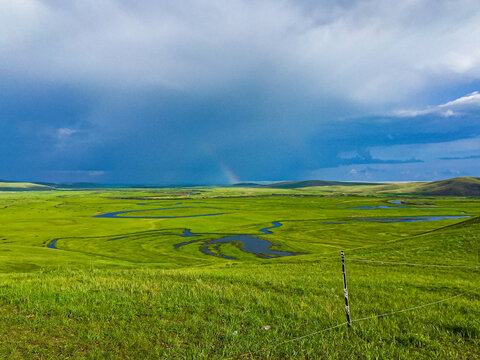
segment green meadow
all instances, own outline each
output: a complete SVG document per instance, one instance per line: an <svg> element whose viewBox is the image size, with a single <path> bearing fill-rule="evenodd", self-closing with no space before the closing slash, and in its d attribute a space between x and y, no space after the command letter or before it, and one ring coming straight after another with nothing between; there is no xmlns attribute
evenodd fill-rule
<svg viewBox="0 0 480 360"><path fill-rule="evenodd" d="M227 187L0 192L0 359L226 359L352 359L480 359L480 202L478 198L405 195L391 184L376 187L342 186L283 189ZM273 243L272 249L294 254L269 258L242 250L242 242L209 243L213 240L236 235L249 235ZM340 251L345 251L352 327L346 325ZM419 217L436 217L435 221L410 221ZM271 235L259 230L273 226L272 221L282 225L269 229ZM449 300L407 311L399 311L445 300ZM186 230L197 236L182 236ZM407 222L391 221L409 217ZM388 262L362 262L354 259Z"/></svg>

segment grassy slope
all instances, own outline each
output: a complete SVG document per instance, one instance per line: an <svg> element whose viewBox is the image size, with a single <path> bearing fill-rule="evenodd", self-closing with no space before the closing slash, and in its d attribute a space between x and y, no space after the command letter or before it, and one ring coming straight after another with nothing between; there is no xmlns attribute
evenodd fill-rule
<svg viewBox="0 0 480 360"><path fill-rule="evenodd" d="M319 193L315 189L296 191L291 190L206 188L184 201L186 190L18 193L0 195L0 354L2 358L200 358L236 357L251 352L255 358L478 358L480 330L480 270L408 267L347 262L353 319L418 305L461 293L461 297L450 302L382 319L359 322L349 331L344 327L296 342L275 346L280 342L318 330L344 321L343 294L338 251L346 249L347 257L436 264L478 265L480 230L478 201L459 198L443 199L407 198L411 203L434 202L432 206L416 205L417 209L392 209L360 210L349 207L386 205L390 197L295 197L287 195ZM230 245L222 245L223 251L239 259L235 261L202 255L195 243L175 250L173 244L191 239L177 237L186 227L208 239L231 233L254 234L281 245L281 249L306 252L310 255L266 260L244 253ZM169 215L198 213L203 206L218 207L229 214L216 217L172 219L107 219L90 217L104 212L171 207L180 201L194 209L169 210ZM475 218L468 220L446 220L438 222L387 224L376 223L324 224L331 221L351 218L426 215L461 215L462 210ZM283 226L273 230L275 235L261 236L258 229L269 225L271 221L281 221ZM142 234L159 230L171 233L147 239ZM59 250L48 249L44 245L57 237ZM143 198L161 201L167 197L175 199L148 206ZM133 235L127 239L107 241L123 235ZM262 331L261 326L272 325L272 330Z"/></svg>
<svg viewBox="0 0 480 360"><path fill-rule="evenodd" d="M265 187L272 188L277 188L292 189L308 187L327 186L356 186L371 185L371 183L351 182L328 181L318 180L307 180L305 181L295 181L279 182L268 185L265 185Z"/></svg>
<svg viewBox="0 0 480 360"><path fill-rule="evenodd" d="M8 182L0 181L0 192L3 191L32 191L47 190L51 190L54 189L48 186L34 183L24 182Z"/></svg>
<svg viewBox="0 0 480 360"><path fill-rule="evenodd" d="M315 189L318 192L326 193L351 194L377 194L382 193L386 194L395 193L429 196L480 196L480 178L468 177L459 177L450 179L432 182L401 183L385 184L360 183L316 180L281 182L262 186L267 188L296 189L300 189L305 188L309 192Z"/></svg>
<svg viewBox="0 0 480 360"><path fill-rule="evenodd" d="M427 195L443 195L466 196L480 196L480 178L466 177L457 178L439 181L423 184L419 187L418 192Z"/></svg>
<svg viewBox="0 0 480 360"><path fill-rule="evenodd" d="M401 183L397 183L378 185L355 185L349 186L337 185L313 187L304 188L299 190L321 194L334 194L341 195L345 194L358 195L371 195L375 196L381 194L387 195L392 194L416 196L471 196L476 197L480 196L480 178L464 177L432 182Z"/></svg>

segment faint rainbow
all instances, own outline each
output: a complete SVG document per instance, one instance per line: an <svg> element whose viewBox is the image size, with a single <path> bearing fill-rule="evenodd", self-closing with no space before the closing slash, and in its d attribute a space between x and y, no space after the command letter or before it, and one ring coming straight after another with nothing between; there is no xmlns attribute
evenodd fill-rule
<svg viewBox="0 0 480 360"><path fill-rule="evenodd" d="M233 171L225 164L221 162L220 161L219 165L225 176L228 180L230 184L232 184L239 183L240 181Z"/></svg>

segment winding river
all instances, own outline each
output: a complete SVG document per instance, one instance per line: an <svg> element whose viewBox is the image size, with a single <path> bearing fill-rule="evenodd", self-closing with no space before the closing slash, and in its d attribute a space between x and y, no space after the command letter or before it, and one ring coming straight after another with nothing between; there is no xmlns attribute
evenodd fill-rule
<svg viewBox="0 0 480 360"><path fill-rule="evenodd" d="M283 251L272 248L280 246L269 241L252 235L242 234L230 235L214 239L196 239L189 241L178 243L174 245L175 249L194 243L200 243L200 251L207 255L220 257L225 259L234 260L234 258L221 253L222 245L227 244L232 244L242 251L248 253L253 254L261 258L268 259L285 256L292 256L305 254L298 252ZM217 207L174 206L177 205L182 205L182 203L171 204L172 207L150 209L119 211L92 216L98 218L133 219L165 219L188 218L225 215L231 213L223 212L204 214L181 215L175 216L133 216L124 214L183 209L222 209ZM468 218L471 216L465 215L463 216L420 216L376 218L353 218L339 221L325 222L325 224L343 224L357 222L398 223L403 222L417 222L446 220ZM108 241L118 240L130 238L139 238L163 235L175 235L183 237L190 237L208 236L208 234L198 234L192 233L190 229L184 229L181 234L173 234L170 232L162 231L122 236L109 239ZM264 227L259 229L263 236L271 235L274 233L270 230L283 226L279 221L273 221L272 226ZM386 209L402 207L407 208L406 206L378 206L376 207L359 207L350 209ZM51 241L46 247L57 250L56 243L58 238ZM136 204L141 206L155 204L161 202L153 202L149 203L142 203ZM398 201L388 201L393 204L403 204L399 199Z"/></svg>
<svg viewBox="0 0 480 360"><path fill-rule="evenodd" d="M163 219L186 218L200 217L211 216L215 216L229 214L227 213L222 213L200 214L191 215L173 216L121 216L119 215L126 214L144 212L158 211L173 210L182 209L199 208L197 207L173 207L175 208L169 207L171 208L162 208L139 210L133 210L113 212L98 215L94 215L93 217L100 218L109 218L132 219ZM200 207L202 208L221 209L216 207Z"/></svg>

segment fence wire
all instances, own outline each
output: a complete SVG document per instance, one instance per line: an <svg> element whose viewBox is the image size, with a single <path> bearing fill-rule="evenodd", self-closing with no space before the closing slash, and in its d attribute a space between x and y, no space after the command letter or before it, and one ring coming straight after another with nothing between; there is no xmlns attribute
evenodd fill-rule
<svg viewBox="0 0 480 360"><path fill-rule="evenodd" d="M403 262L398 262L374 260L360 259L350 258L352 259L345 258L346 261L350 261L374 263L397 265L414 266L429 267L452 268L479 269L480 266L458 265L432 264L407 263ZM369 320L376 318L380 318L405 312L411 311L445 302L461 297L464 294L458 294L453 296L429 303L423 304L417 306L386 313L374 315L357 319L352 319L351 323ZM348 324L348 322L344 322L339 324L311 333L274 344L276 346L282 345L288 343L297 341L306 338L344 326ZM245 353L238 357L245 357L250 355L253 353Z"/></svg>
<svg viewBox="0 0 480 360"><path fill-rule="evenodd" d="M416 266L427 267L431 267L452 268L459 268L472 269L476 269L480 268L480 266L459 265L455 265L433 264L429 264L409 263L401 262L383 261L377 260L357 259L353 258L349 259L345 258L346 261L366 262L375 263L387 264L396 265Z"/></svg>
<svg viewBox="0 0 480 360"><path fill-rule="evenodd" d="M462 294L458 294L454 296L433 302L416 306L387 313L379 314L367 317L356 319L352 319L350 323L363 321L378 318L384 317L396 314L415 310L426 307L435 305L444 302L449 301L462 296ZM294 338L279 343L273 344L276 346L282 345L286 343L297 341L312 336L347 325L347 321L327 328L322 329L312 333ZM244 357L249 355L252 353L246 353L239 356Z"/></svg>

